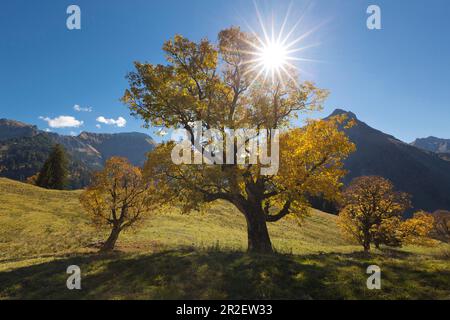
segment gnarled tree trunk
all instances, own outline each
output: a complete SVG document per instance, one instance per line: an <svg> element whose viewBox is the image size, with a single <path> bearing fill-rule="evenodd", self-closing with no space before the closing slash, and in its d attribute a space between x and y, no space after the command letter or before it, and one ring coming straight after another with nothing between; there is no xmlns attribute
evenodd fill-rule
<svg viewBox="0 0 450 320"><path fill-rule="evenodd" d="M362 233L364 233L363 238L363 243L362 243L364 250L364 252L369 252L371 248L370 243L371 245L371 239L369 230L366 230Z"/></svg>
<svg viewBox="0 0 450 320"><path fill-rule="evenodd" d="M268 231L267 224L264 214L261 212L251 212L246 215L248 239L248 251L258 253L273 253L272 245Z"/></svg>
<svg viewBox="0 0 450 320"><path fill-rule="evenodd" d="M252 202L248 201L240 201L235 204L241 212L245 216L247 224L248 248L248 252L255 253L273 253L272 243L271 242L267 226L267 221L266 216L261 206L261 203L256 202Z"/></svg>
<svg viewBox="0 0 450 320"><path fill-rule="evenodd" d="M113 250L117 241L118 238L121 230L119 226L115 225L114 225L110 235L107 240L104 244L100 250L100 252L109 252Z"/></svg>

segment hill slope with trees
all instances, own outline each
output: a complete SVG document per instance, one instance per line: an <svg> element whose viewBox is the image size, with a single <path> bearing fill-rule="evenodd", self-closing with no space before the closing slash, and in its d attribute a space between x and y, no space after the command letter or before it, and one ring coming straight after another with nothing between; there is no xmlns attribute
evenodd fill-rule
<svg viewBox="0 0 450 320"><path fill-rule="evenodd" d="M414 247L373 252L370 257L361 254L359 247L350 245L340 237L336 216L313 210L300 227L294 220L284 220L268 227L277 253L272 255L250 255L246 253L245 219L231 206L223 202L214 203L206 213L194 212L188 215L181 215L178 209L169 209L154 214L137 232L125 232L118 242L118 252L106 255L97 254L96 242L108 235L93 228L79 202L80 191L62 191L48 190L6 179L0 179L0 299L22 298L35 299L267 299L448 299L450 280L448 253L448 245L425 249ZM83 290L69 290L65 289L66 269L70 265L80 265L83 273ZM383 265L383 290L367 290L366 283L367 278L366 269L370 265Z"/></svg>

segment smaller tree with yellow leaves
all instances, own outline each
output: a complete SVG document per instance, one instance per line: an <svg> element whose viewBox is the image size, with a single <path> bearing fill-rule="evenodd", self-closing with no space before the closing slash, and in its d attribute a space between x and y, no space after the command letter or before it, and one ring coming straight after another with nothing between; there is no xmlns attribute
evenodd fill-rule
<svg viewBox="0 0 450 320"><path fill-rule="evenodd" d="M415 213L413 218L404 221L400 224L399 231L401 235L401 240L402 244L409 244L423 246L432 246L436 244L436 240L434 240L429 236L433 230L435 222L434 217L430 214L422 211Z"/></svg>
<svg viewBox="0 0 450 320"><path fill-rule="evenodd" d="M343 206L339 216L339 224L344 236L361 244L366 252L370 251L371 244L375 244L378 248L381 244L392 246L402 245L397 233L397 227L401 221L400 217L405 210L410 207L410 196L405 193L395 191L392 183L388 180L381 177L373 176L363 176L353 180L343 195Z"/></svg>
<svg viewBox="0 0 450 320"><path fill-rule="evenodd" d="M155 196L155 187L151 181L143 178L142 172L141 168L132 166L125 158L113 157L107 161L103 170L98 172L94 175L92 184L84 191L80 197L80 201L85 210L90 214L92 220L97 226L102 227L108 226L112 229L109 237L103 245L100 251L105 252L112 251L115 245L121 231L136 225L151 211L158 202Z"/></svg>
<svg viewBox="0 0 450 320"><path fill-rule="evenodd" d="M435 238L445 242L450 242L450 211L440 210L438 210L433 213L434 221L435 221L434 226L433 235Z"/></svg>

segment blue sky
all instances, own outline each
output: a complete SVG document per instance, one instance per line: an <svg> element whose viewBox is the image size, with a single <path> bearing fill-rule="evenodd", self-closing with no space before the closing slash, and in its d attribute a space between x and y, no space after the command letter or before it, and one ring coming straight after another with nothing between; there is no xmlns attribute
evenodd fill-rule
<svg viewBox="0 0 450 320"><path fill-rule="evenodd" d="M51 128L55 132L67 134L83 131L103 132L142 131L153 135L153 131L141 128L141 121L130 116L128 110L119 100L127 86L125 74L132 69L132 61L165 62L161 47L164 41L178 33L195 40L205 37L214 40L221 29L234 25L247 29L246 24L259 31L253 1L241 0L222 1L216 0L166 1L152 0L108 0L46 0L36 1L17 0L0 3L0 118L10 118L38 125L42 129L49 128L49 120L62 116L70 116L69 122L79 127ZM293 7L288 24L293 25L304 14L305 18L295 33L300 34L321 25L314 33L303 41L300 45L321 44L302 52L302 57L321 61L299 63L306 79L315 81L318 86L329 89L331 94L322 113L314 116L325 116L337 107L355 112L359 118L376 128L409 142L417 137L436 136L450 139L450 25L448 21L450 0L370 0L353 0L279 1L262 0L256 2L264 17L282 21L291 2ZM366 9L371 4L379 5L382 13L382 30L369 30L366 26ZM66 27L66 9L71 4L80 5L82 29L69 31ZM91 112L73 110L76 104L82 109L91 108ZM104 124L95 120L103 116Z"/></svg>

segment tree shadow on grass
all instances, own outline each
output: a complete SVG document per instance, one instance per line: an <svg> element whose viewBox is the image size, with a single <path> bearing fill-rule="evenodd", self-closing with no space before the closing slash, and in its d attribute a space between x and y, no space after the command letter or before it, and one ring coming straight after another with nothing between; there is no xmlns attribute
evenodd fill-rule
<svg viewBox="0 0 450 320"><path fill-rule="evenodd" d="M278 254L272 255L252 255L241 252L207 251L198 251L183 249L143 255L120 254L102 255L87 255L59 260L0 273L0 298L25 299L351 299L438 298L445 298L445 282L450 279L450 273L444 270L438 275L423 268L413 269L409 266L398 265L386 258L378 256L363 257L358 254L323 254L299 256ZM366 286L366 266L379 262L386 273L388 287L379 291L369 291ZM67 277L66 270L69 265L79 265L82 273L81 290L68 290L66 286ZM414 292L416 287L423 292Z"/></svg>

